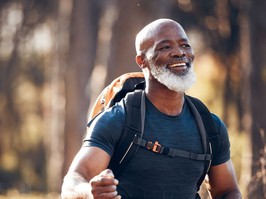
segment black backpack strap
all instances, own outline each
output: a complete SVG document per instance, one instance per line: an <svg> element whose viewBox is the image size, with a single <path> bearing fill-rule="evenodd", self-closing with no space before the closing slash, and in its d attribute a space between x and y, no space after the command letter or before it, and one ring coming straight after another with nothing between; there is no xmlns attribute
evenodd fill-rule
<svg viewBox="0 0 266 199"><path fill-rule="evenodd" d="M148 141L146 140L141 138L135 137L134 142L133 140L134 144L135 144L146 149L154 152L157 153L172 157L181 157L196 160L200 161L209 160L210 162L211 158L211 154L203 153L196 153L173 148L169 148L160 144L157 140L156 142Z"/></svg>
<svg viewBox="0 0 266 199"><path fill-rule="evenodd" d="M138 89L143 90L144 90L145 85L144 78L142 77L131 77L125 81L123 85L110 102L110 106L112 106L117 102L118 102L126 96L128 92L133 92Z"/></svg>
<svg viewBox="0 0 266 199"><path fill-rule="evenodd" d="M115 148L115 152L112 157L110 163L108 167L112 169L116 177L121 173L124 166L126 164L130 161L133 156L138 150L139 146L135 145L134 142L135 137L142 137L144 132L145 112L145 95L143 90L136 90L127 94L124 100L124 104L126 113L126 118L124 128L121 136Z"/></svg>
<svg viewBox="0 0 266 199"><path fill-rule="evenodd" d="M126 95L124 102L126 113L126 119L124 129L120 139L115 149L115 153L111 159L109 166L113 171L116 177L120 174L122 170L125 166L124 165L128 163L136 152L141 144L136 144L136 142L141 141L143 134L144 130L145 112L145 95L143 90L136 90L133 92L131 92ZM218 136L218 131L214 121L210 112L206 106L199 100L190 96L186 96L186 99L193 114L196 120L198 127L200 131L204 150L204 153L207 154L215 153L217 151L219 144L217 144ZM204 171L201 177L198 182L198 190L208 171L210 166L211 162L210 158L207 155Z"/></svg>
<svg viewBox="0 0 266 199"><path fill-rule="evenodd" d="M194 112L198 112L201 118L201 124L198 124L199 129L201 133L202 134L205 132L205 135L202 135L202 142L206 144L205 145L204 150L208 150L204 152L210 153L215 155L218 150L219 146L219 133L215 122L209 110L199 99L191 97L186 95L187 96L185 96L190 107L194 115L196 120L199 119L196 113ZM210 167L211 163L211 161L206 161L204 168L204 171L198 182L198 190L205 177ZM201 130L203 124L205 130L203 131Z"/></svg>
<svg viewBox="0 0 266 199"><path fill-rule="evenodd" d="M203 123L207 133L207 139L209 139L209 140L219 136L219 133L215 122L209 110L205 105L205 104L198 99L190 96L186 95L186 98L190 99L190 101L192 101L195 106L200 114L202 118Z"/></svg>

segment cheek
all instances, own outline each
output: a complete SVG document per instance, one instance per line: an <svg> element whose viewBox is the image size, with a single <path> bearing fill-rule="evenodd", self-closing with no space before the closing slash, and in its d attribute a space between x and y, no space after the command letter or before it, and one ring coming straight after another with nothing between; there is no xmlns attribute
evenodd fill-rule
<svg viewBox="0 0 266 199"><path fill-rule="evenodd" d="M158 57L158 54L160 53L157 52L152 54L148 57L149 60L154 62Z"/></svg>
<svg viewBox="0 0 266 199"><path fill-rule="evenodd" d="M189 53L188 51L189 58L193 61L195 57L194 51L192 49Z"/></svg>
<svg viewBox="0 0 266 199"><path fill-rule="evenodd" d="M161 54L157 52L158 53L153 54L150 58L149 61L155 65L155 66L159 66L164 65L166 60L167 60L166 57L162 56L162 54Z"/></svg>

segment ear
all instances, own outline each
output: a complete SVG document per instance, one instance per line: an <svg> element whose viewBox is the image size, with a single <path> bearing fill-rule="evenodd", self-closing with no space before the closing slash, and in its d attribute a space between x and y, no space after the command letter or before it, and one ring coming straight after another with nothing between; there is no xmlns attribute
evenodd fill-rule
<svg viewBox="0 0 266 199"><path fill-rule="evenodd" d="M141 69L144 69L145 67L145 59L144 55L140 54L142 55L137 55L135 59L136 61L136 62Z"/></svg>

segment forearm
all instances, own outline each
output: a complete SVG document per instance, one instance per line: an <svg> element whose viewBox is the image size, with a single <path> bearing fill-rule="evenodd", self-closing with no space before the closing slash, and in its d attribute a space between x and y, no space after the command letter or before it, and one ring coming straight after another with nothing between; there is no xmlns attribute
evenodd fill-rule
<svg viewBox="0 0 266 199"><path fill-rule="evenodd" d="M79 174L75 172L69 172L64 178L64 179L61 192L61 199L86 199L93 198L91 195L91 187L89 183Z"/></svg>

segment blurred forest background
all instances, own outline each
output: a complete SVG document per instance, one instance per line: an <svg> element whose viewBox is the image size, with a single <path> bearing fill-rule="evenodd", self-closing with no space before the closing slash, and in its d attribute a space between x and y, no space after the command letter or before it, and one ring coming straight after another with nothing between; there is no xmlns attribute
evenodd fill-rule
<svg viewBox="0 0 266 199"><path fill-rule="evenodd" d="M162 17L174 19L181 23L187 32L196 54L195 67L197 74L197 83L188 93L203 100L209 107L211 111L217 113L226 123L230 133L232 157L243 196L248 199L261 199L266 198L266 90L266 0L116 0L0 0L0 198L57 198L61 188L62 180L74 156L81 146L91 105L103 87L116 77L126 72L140 71L135 62L134 40L137 32L149 22Z"/></svg>

